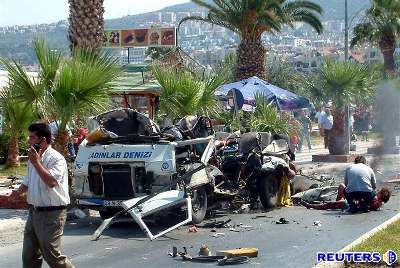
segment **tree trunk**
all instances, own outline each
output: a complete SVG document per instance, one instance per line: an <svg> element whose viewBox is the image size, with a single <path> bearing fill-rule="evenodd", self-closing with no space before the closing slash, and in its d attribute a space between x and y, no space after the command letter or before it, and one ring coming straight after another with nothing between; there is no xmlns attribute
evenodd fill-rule
<svg viewBox="0 0 400 268"><path fill-rule="evenodd" d="M69 0L69 25L68 38L70 42L70 48L89 48L98 50L102 47L104 32L104 18L103 20L104 9L103 4L104 0Z"/></svg>
<svg viewBox="0 0 400 268"><path fill-rule="evenodd" d="M261 37L257 38L250 38L242 37L241 43L237 49L237 60L235 68L235 80L238 81L249 78L249 77L256 76L262 79L267 79L267 73L265 63L266 50L261 41Z"/></svg>
<svg viewBox="0 0 400 268"><path fill-rule="evenodd" d="M17 137L12 136L10 139L8 146L8 156L6 162L6 166L18 166L20 165L19 154L19 150L18 141Z"/></svg>
<svg viewBox="0 0 400 268"><path fill-rule="evenodd" d="M333 126L330 132L329 136L329 140L328 147L330 154L335 155L341 155L346 154L346 148L347 144L346 135L344 127L345 113L343 109L341 108L336 108L332 111L333 119Z"/></svg>
<svg viewBox="0 0 400 268"><path fill-rule="evenodd" d="M394 55L396 45L394 36L392 36L388 35L381 40L379 44L382 55L383 53L384 63L384 67L385 71L389 74L393 74L397 71L396 70Z"/></svg>
<svg viewBox="0 0 400 268"><path fill-rule="evenodd" d="M53 146L55 150L56 150L64 156L67 161L69 160L69 153L67 148L68 138L68 133L65 129L64 131L59 131L56 136Z"/></svg>

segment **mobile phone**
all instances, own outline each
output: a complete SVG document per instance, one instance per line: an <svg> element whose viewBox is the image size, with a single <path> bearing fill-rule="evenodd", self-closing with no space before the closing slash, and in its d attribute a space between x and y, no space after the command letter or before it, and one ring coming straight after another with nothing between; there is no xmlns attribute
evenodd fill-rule
<svg viewBox="0 0 400 268"><path fill-rule="evenodd" d="M40 149L40 144L33 144L33 147L38 153Z"/></svg>

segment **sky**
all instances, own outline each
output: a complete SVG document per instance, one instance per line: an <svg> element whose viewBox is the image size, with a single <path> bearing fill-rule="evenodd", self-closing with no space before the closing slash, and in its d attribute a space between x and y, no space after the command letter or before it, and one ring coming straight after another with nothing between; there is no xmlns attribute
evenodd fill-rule
<svg viewBox="0 0 400 268"><path fill-rule="evenodd" d="M0 0L0 26L21 25L47 23L55 22L69 18L68 17L68 0ZM158 10L167 6L188 2L190 0L104 0L105 11L104 15L105 19L116 18L128 15L131 15Z"/></svg>

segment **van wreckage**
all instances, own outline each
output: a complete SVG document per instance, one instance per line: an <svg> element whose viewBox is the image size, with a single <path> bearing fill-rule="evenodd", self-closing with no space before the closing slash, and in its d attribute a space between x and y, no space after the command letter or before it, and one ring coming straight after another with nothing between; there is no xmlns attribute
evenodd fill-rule
<svg viewBox="0 0 400 268"><path fill-rule="evenodd" d="M108 219L123 209L131 215L134 220L151 240L187 223L199 223L204 219L208 207L220 198L237 199L249 201L259 198L265 208L271 205L270 199L276 194L281 178L289 169L288 159L284 157L289 147L281 140L271 142L270 137L260 142L261 135L257 134L244 135L236 147L239 151L233 158L225 154L231 150L225 146L222 154L217 152L214 132L209 119L205 117L190 116L180 120L177 125L160 131L159 127L145 115L130 109L117 109L98 115L90 120L90 133L80 146L75 162L75 177L74 190L77 206L98 210L102 219ZM173 211L185 212L183 217L168 217L173 225L162 231L153 230L145 223L146 219ZM233 170L228 166L238 164L241 168Z"/></svg>

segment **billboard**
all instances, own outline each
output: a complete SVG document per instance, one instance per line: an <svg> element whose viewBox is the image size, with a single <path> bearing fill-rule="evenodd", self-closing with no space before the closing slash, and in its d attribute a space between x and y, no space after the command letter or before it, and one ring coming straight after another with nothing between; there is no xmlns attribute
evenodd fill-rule
<svg viewBox="0 0 400 268"><path fill-rule="evenodd" d="M103 43L103 47L121 47L121 31L119 30L107 30L104 32Z"/></svg>
<svg viewBox="0 0 400 268"><path fill-rule="evenodd" d="M115 30L106 30L104 34L104 47L147 47L170 46L176 46L176 28L151 28L149 29L137 29Z"/></svg>

